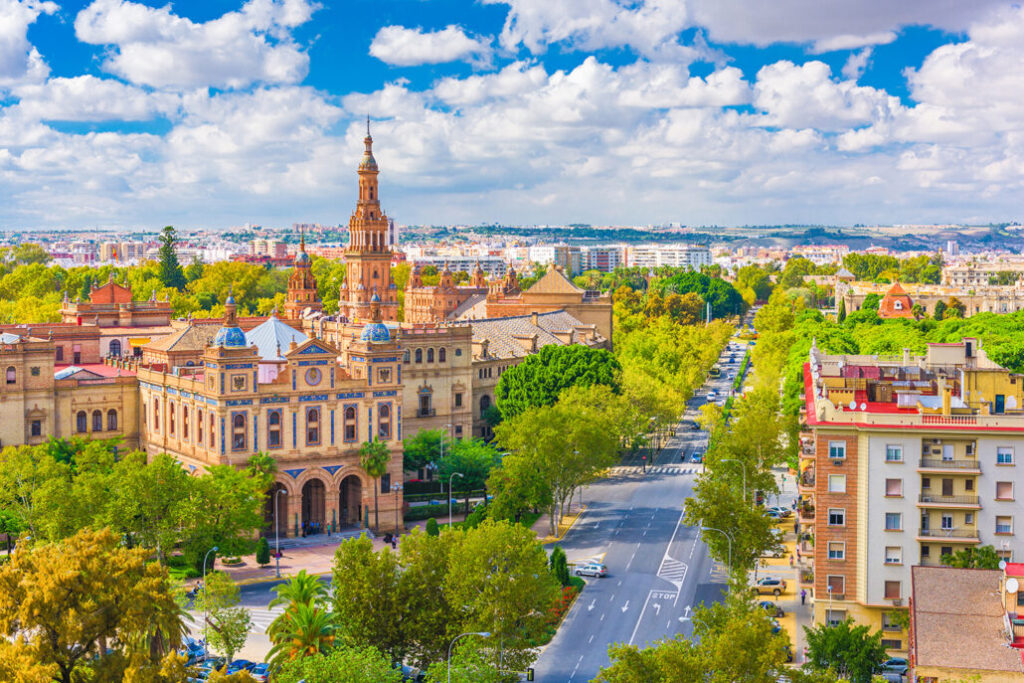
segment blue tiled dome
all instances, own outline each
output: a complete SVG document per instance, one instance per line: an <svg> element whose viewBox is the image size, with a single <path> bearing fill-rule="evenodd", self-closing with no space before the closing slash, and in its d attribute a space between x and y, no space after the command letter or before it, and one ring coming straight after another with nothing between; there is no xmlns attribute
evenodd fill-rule
<svg viewBox="0 0 1024 683"><path fill-rule="evenodd" d="M370 323L365 326L360 337L361 341L378 342L386 342L390 341L390 334L388 328L382 323Z"/></svg>
<svg viewBox="0 0 1024 683"><path fill-rule="evenodd" d="M378 294L374 293L371 297L370 301L374 303L379 303L381 300Z"/></svg>
<svg viewBox="0 0 1024 683"><path fill-rule="evenodd" d="M242 348L247 346L246 338L244 332L238 327L222 327L218 332L214 339L213 346Z"/></svg>
<svg viewBox="0 0 1024 683"><path fill-rule="evenodd" d="M309 263L310 259L307 253L304 250L299 252L295 260L295 264L305 264Z"/></svg>

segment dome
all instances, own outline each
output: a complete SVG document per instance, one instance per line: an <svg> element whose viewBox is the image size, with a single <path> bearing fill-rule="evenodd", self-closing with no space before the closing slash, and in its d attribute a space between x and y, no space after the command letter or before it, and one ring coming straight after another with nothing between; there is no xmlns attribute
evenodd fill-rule
<svg viewBox="0 0 1024 683"><path fill-rule="evenodd" d="M372 302L379 303L381 300L378 294L374 293L371 298L370 301Z"/></svg>
<svg viewBox="0 0 1024 683"><path fill-rule="evenodd" d="M213 346L243 348L247 346L245 333L238 327L229 327L225 326L220 329L216 335L213 342Z"/></svg>
<svg viewBox="0 0 1024 683"><path fill-rule="evenodd" d="M364 327L360 337L360 341L377 342L386 342L390 341L390 333L387 327L382 323L370 323Z"/></svg>
<svg viewBox="0 0 1024 683"><path fill-rule="evenodd" d="M225 305L235 305L236 303L232 292L230 288L229 289L229 293L227 298L225 302Z"/></svg>
<svg viewBox="0 0 1024 683"><path fill-rule="evenodd" d="M368 150L367 150L361 160L359 166L359 170L371 170L375 171L378 170L377 163L372 153Z"/></svg>

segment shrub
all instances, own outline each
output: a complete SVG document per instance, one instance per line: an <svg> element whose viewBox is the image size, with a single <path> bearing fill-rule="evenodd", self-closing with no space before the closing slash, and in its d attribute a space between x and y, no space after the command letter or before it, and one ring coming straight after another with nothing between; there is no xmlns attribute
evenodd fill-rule
<svg viewBox="0 0 1024 683"><path fill-rule="evenodd" d="M270 563L270 549L268 541L265 537L261 537L258 541L255 556L256 561L259 565L264 566Z"/></svg>
<svg viewBox="0 0 1024 683"><path fill-rule="evenodd" d="M438 524L436 518L432 517L427 520L426 527L426 532L428 536L439 536L439 529Z"/></svg>

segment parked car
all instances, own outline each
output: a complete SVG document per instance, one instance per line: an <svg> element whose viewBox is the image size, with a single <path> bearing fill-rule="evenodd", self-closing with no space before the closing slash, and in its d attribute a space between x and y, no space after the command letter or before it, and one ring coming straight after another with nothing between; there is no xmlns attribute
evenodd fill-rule
<svg viewBox="0 0 1024 683"><path fill-rule="evenodd" d="M776 545L776 546L765 551L762 555L762 557L773 558L777 559L780 558L784 558L788 556L788 553L785 546L780 545Z"/></svg>
<svg viewBox="0 0 1024 683"><path fill-rule="evenodd" d="M266 663L256 663L249 671L250 676L258 682L261 683L266 683L269 678L270 665Z"/></svg>
<svg viewBox="0 0 1024 683"><path fill-rule="evenodd" d="M889 672L903 675L907 674L909 667L907 659L900 657L894 657L889 659L881 665L881 672Z"/></svg>
<svg viewBox="0 0 1024 683"><path fill-rule="evenodd" d="M791 508L780 506L773 506L766 509L770 515L774 512L778 518L787 518L792 516L793 512Z"/></svg>
<svg viewBox="0 0 1024 683"><path fill-rule="evenodd" d="M772 634L778 634L782 629L781 625L777 620L773 619L772 622Z"/></svg>
<svg viewBox="0 0 1024 683"><path fill-rule="evenodd" d="M762 601L758 603L760 607L766 610L771 617L780 618L784 616L784 610L775 603L771 601Z"/></svg>
<svg viewBox="0 0 1024 683"><path fill-rule="evenodd" d="M716 400L717 394L715 390L709 390L706 395L706 400L709 402Z"/></svg>
<svg viewBox="0 0 1024 683"><path fill-rule="evenodd" d="M778 597L786 590L787 583L782 578L767 576L757 580L752 589L757 595L766 594L772 594Z"/></svg>
<svg viewBox="0 0 1024 683"><path fill-rule="evenodd" d="M577 566L574 573L578 576L589 576L598 577L598 578L607 576L607 569L604 564L596 563L588 563Z"/></svg>
<svg viewBox="0 0 1024 683"><path fill-rule="evenodd" d="M225 663L225 659L222 657L210 657L193 667L197 678L201 680L206 680L212 671L222 669Z"/></svg>
<svg viewBox="0 0 1024 683"><path fill-rule="evenodd" d="M254 665L254 663L248 660L238 659L231 662L228 666L226 672L228 675L250 670Z"/></svg>

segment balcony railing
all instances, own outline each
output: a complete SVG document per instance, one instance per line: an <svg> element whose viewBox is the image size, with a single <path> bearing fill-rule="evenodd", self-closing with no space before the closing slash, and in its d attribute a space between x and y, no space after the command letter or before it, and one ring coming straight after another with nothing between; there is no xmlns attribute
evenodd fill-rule
<svg viewBox="0 0 1024 683"><path fill-rule="evenodd" d="M815 475L812 473L804 473L799 480L799 486L809 488L813 488L815 485Z"/></svg>
<svg viewBox="0 0 1024 683"><path fill-rule="evenodd" d="M922 493L919 497L919 502L925 504L933 504L942 505L946 504L959 505L979 505L979 497L974 495L934 495L926 493Z"/></svg>
<svg viewBox="0 0 1024 683"><path fill-rule="evenodd" d="M431 417L435 416L435 411L434 407L429 409L417 409L417 417Z"/></svg>
<svg viewBox="0 0 1024 683"><path fill-rule="evenodd" d="M918 536L922 537L937 538L948 538L975 539L979 538L977 529L919 529Z"/></svg>
<svg viewBox="0 0 1024 683"><path fill-rule="evenodd" d="M921 468L957 470L969 470L980 471L980 465L978 461L973 459L952 459L948 460L939 458L921 458L919 466Z"/></svg>

